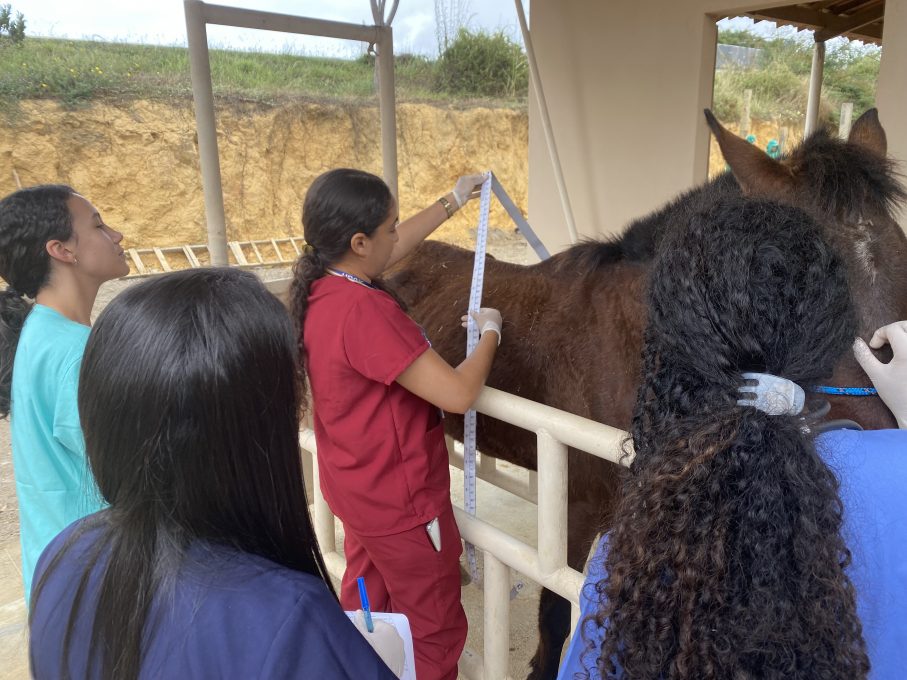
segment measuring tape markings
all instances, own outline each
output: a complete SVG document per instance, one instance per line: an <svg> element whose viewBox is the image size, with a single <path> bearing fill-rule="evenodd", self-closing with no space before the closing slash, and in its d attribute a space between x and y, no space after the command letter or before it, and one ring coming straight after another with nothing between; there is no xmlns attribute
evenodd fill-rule
<svg viewBox="0 0 907 680"><path fill-rule="evenodd" d="M477 227L473 274L471 282L468 312L477 312L481 307L491 193L492 175L488 172L482 185L480 201L480 213ZM477 415L475 410L471 409L464 416L464 509L473 517L476 513L476 433ZM480 330L471 314L468 314L466 355L470 356L477 346L480 338ZM473 580L476 584L480 583L476 557L475 546L467 542L466 547L467 563Z"/></svg>
<svg viewBox="0 0 907 680"><path fill-rule="evenodd" d="M473 274L470 287L468 311L472 312L480 310L483 289L491 197L493 191L524 237L541 260L549 259L550 254L492 172L488 171L485 175L481 191L479 221L477 227ZM471 409L464 416L464 509L472 516L476 516L476 462L477 416L476 411ZM467 357L475 350L480 338L480 332L474 319L469 314L467 325ZM480 584L475 547L466 541L467 563L474 583ZM510 599L514 598L524 586L520 580L511 590Z"/></svg>

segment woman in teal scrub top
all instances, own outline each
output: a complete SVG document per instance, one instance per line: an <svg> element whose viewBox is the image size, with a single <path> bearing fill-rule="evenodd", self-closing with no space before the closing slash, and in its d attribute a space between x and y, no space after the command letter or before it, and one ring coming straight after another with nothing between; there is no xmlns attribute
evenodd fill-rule
<svg viewBox="0 0 907 680"><path fill-rule="evenodd" d="M8 286L0 295L0 418L10 416L14 471L19 506L24 588L28 600L36 561L47 544L72 521L98 510L102 504L86 463L76 400L79 370L90 323L90 314L101 283L126 275L129 269L121 243L122 235L105 224L95 206L68 186L43 185L17 191L0 201L0 275Z"/></svg>

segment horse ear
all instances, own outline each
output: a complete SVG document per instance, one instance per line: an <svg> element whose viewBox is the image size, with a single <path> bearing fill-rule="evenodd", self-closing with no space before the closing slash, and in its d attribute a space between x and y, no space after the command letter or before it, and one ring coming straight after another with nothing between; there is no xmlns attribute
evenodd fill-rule
<svg viewBox="0 0 907 680"><path fill-rule="evenodd" d="M709 109L704 109L706 120L717 141L727 163L744 193L748 195L777 196L789 188L792 180L791 172L779 162L771 158L756 146L732 133L722 126Z"/></svg>
<svg viewBox="0 0 907 680"><path fill-rule="evenodd" d="M848 138L848 142L858 145L882 157L887 155L887 136L879 120L877 108L871 108L862 114L853 125Z"/></svg>

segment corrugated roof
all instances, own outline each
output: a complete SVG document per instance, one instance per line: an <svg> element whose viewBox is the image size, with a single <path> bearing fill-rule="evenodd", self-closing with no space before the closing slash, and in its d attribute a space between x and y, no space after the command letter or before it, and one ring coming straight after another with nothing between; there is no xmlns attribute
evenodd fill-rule
<svg viewBox="0 0 907 680"><path fill-rule="evenodd" d="M769 20L781 25L790 25L802 29L814 30L817 42L839 36L881 45L884 22L885 0L820 0L822 1L801 3L752 11L744 14L758 20Z"/></svg>

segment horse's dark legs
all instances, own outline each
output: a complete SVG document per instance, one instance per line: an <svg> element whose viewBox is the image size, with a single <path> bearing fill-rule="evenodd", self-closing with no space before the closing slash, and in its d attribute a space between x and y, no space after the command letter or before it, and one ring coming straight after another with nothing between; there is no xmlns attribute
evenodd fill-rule
<svg viewBox="0 0 907 680"><path fill-rule="evenodd" d="M530 672L526 680L552 680L556 678L564 643L569 633L570 623L570 603L562 597L547 589L543 589L540 595L538 620L539 624L539 643L535 654L530 663Z"/></svg>

